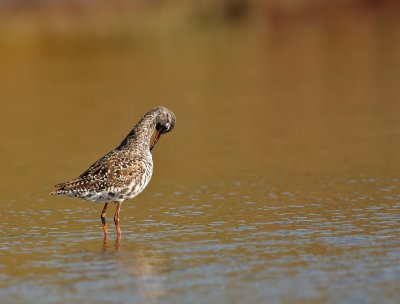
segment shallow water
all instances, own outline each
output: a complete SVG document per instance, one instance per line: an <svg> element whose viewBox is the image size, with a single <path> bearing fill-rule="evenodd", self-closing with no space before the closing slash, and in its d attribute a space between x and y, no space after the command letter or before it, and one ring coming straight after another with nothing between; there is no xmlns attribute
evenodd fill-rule
<svg viewBox="0 0 400 304"><path fill-rule="evenodd" d="M400 156L399 86L400 18L387 14L381 16L361 15L349 30L346 21L329 21L317 28L295 24L261 31L250 24L241 29L219 28L213 32L194 31L191 35L168 33L138 47L129 45L119 52L94 46L87 57L58 47L60 42L81 51L80 41L64 41L61 33L50 33L34 47L18 45L3 58L2 89L3 116L1 122L2 173L0 179L1 220L0 225L0 298L5 303L220 303L394 303L399 299L400 273ZM121 212L122 239L117 239L112 225L109 239L103 240L100 218L101 205L49 195L53 184L77 175L101 155L116 146L145 111L158 103L170 107L177 115L177 129L162 138L154 150L155 172L149 187L136 199L124 203ZM113 207L107 217L112 221Z"/></svg>
<svg viewBox="0 0 400 304"><path fill-rule="evenodd" d="M326 192L336 192L337 196L328 196L324 193L283 192L265 181L245 182L238 180L225 183L199 186L197 190L185 187L159 186L140 204L126 203L123 210L122 239L118 241L113 230L107 240L102 239L98 210L90 205L82 203L59 204L50 208L47 200L38 200L23 208L14 208L11 203L4 208L6 221L1 224L2 279L1 288L2 297L11 301L52 303L89 302L163 302L167 303L186 302L278 302L309 301L338 303L344 301L373 303L394 301L398 293L399 273L399 227L400 195L396 193L400 180L352 180L336 186L327 186ZM374 192L374 197L365 195L365 188ZM354 187L364 191L346 192ZM343 188L343 193L337 193L336 187Z"/></svg>

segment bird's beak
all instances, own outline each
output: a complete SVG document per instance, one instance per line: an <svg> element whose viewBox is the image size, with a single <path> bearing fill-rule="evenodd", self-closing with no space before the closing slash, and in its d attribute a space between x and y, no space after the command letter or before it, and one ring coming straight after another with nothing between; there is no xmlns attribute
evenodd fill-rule
<svg viewBox="0 0 400 304"><path fill-rule="evenodd" d="M162 131L161 130L157 130L157 132L152 142L150 147L150 151L152 150L159 139L162 133Z"/></svg>

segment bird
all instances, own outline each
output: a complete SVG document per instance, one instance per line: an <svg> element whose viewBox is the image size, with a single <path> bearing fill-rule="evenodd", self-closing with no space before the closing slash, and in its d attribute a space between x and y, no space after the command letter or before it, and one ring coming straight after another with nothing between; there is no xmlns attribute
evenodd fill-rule
<svg viewBox="0 0 400 304"><path fill-rule="evenodd" d="M81 198L85 200L100 203L105 203L100 216L103 227L104 236L107 237L108 231L106 216L107 207L110 202L116 203L117 207L114 215L114 219L117 235L121 237L120 220L120 213L122 202L135 197L143 191L150 181L153 171L153 161L151 152L161 136L173 130L176 120L175 114L170 110L162 105L151 109L142 117L125 138L115 149L107 153L96 161L86 170L76 178L56 185L57 189L50 194L56 195L62 195ZM155 131L155 136L151 139Z"/></svg>

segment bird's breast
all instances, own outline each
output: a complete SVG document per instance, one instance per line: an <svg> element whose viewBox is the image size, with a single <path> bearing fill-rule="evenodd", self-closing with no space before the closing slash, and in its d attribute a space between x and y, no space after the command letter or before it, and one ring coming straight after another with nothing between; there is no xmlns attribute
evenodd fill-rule
<svg viewBox="0 0 400 304"><path fill-rule="evenodd" d="M152 176L153 170L153 166L152 162L148 162L144 167L142 174L135 179L130 182L127 188L124 196L124 200L130 199L133 198L142 192L146 187L150 181Z"/></svg>

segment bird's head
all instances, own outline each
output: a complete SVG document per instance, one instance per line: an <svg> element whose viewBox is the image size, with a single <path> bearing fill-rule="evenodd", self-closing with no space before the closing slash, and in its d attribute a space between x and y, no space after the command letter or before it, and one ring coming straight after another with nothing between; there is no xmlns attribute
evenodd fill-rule
<svg viewBox="0 0 400 304"><path fill-rule="evenodd" d="M151 151L159 139L161 135L169 132L172 131L175 125L176 119L175 114L170 110L165 107L161 107L154 108L156 109L158 113L156 127L156 134L151 144L150 149Z"/></svg>

